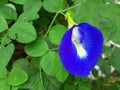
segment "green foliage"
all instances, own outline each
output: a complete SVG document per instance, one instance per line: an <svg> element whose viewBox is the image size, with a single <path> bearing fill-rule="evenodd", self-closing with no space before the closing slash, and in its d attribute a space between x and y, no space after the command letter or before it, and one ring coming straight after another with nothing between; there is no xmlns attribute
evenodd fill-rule
<svg viewBox="0 0 120 90"><path fill-rule="evenodd" d="M40 17L39 16L37 13L40 9L42 6L42 2L39 0L28 0L24 3L23 8L24 12L19 16L18 21L31 21L36 19Z"/></svg>
<svg viewBox="0 0 120 90"><path fill-rule="evenodd" d="M81 6L77 7L77 9L75 11L75 18L76 22L88 22L98 27L103 33L105 40L105 42L107 38L108 39L112 32L113 33L115 29L115 27L111 27L115 24L114 22L114 18L111 18L111 13L108 7L108 6L101 2L97 0L93 0L93 2L92 2L89 0L87 2L82 4ZM104 11L104 15L103 13ZM89 12L89 16L88 14Z"/></svg>
<svg viewBox="0 0 120 90"><path fill-rule="evenodd" d="M116 4L110 5L110 9L112 13L113 18L114 16L115 21L114 22L116 25L116 31L110 35L113 35L109 38L111 39L117 43L120 44L120 39L118 39L120 35L120 26L119 28L120 22L119 24L120 19L119 10L118 10L120 7L119 5ZM114 27L115 27L115 26L114 25Z"/></svg>
<svg viewBox="0 0 120 90"><path fill-rule="evenodd" d="M64 0L44 0L43 3L43 5L44 9L48 11L49 12L56 12L60 10L61 9L62 11L63 7L60 6L64 6L65 2ZM55 2L55 3L54 4L54 2Z"/></svg>
<svg viewBox="0 0 120 90"><path fill-rule="evenodd" d="M99 60L99 64L100 68L105 75L110 75L111 72L109 71L111 70L109 62L106 60Z"/></svg>
<svg viewBox="0 0 120 90"><path fill-rule="evenodd" d="M8 0L0 0L0 6L4 5L8 3Z"/></svg>
<svg viewBox="0 0 120 90"><path fill-rule="evenodd" d="M27 81L28 77L27 73L23 70L18 68L13 68L10 73L8 79L8 83L11 85L16 86L21 84Z"/></svg>
<svg viewBox="0 0 120 90"><path fill-rule="evenodd" d="M7 22L3 16L0 16L0 22L1 20L0 28L0 32L4 31L4 30L8 29L8 27Z"/></svg>
<svg viewBox="0 0 120 90"><path fill-rule="evenodd" d="M120 5L114 3L114 0L0 0L0 90L120 90L120 81L119 77L120 73L120 48L118 48L120 43L120 14L119 9L120 11ZM66 20L66 15L65 15L67 11L71 12L74 19L77 24L83 22L87 22L95 26L101 30L104 36L104 44L103 53L105 57L102 56L97 64L99 66L100 70L105 76L103 77L99 76L99 71L95 69L92 70L92 73L95 78L87 77L78 77L70 75L63 67L60 61L59 57L58 52L60 41L63 35L66 31L68 27L68 24ZM113 44L109 47L106 44L110 39L119 45ZM115 70L111 72L111 65Z"/></svg>
<svg viewBox="0 0 120 90"><path fill-rule="evenodd" d="M10 29L9 34L8 32L9 35L8 36L12 39L16 40L21 43L27 43L31 42L36 39L36 33L35 28L32 26L33 25L28 22L22 21L20 22L16 22Z"/></svg>
<svg viewBox="0 0 120 90"><path fill-rule="evenodd" d="M61 25L57 25L52 27L51 28L49 32L49 37L50 41L54 44L59 45L62 37L65 32L67 29L65 26ZM54 38L55 37L57 38Z"/></svg>
<svg viewBox="0 0 120 90"><path fill-rule="evenodd" d="M25 58L21 58L17 59L13 64L12 67L24 69L24 70L28 67L29 63Z"/></svg>
<svg viewBox="0 0 120 90"><path fill-rule="evenodd" d="M12 20L16 20L17 18L17 12L12 8L8 6L3 5L5 6L0 7L0 15L7 19Z"/></svg>
<svg viewBox="0 0 120 90"><path fill-rule="evenodd" d="M120 49L116 49L113 53L112 56L109 61L111 65L115 67L117 71L118 70L120 73L120 66L119 68L120 63L119 59L120 61L120 55L117 55L120 53Z"/></svg>
<svg viewBox="0 0 120 90"><path fill-rule="evenodd" d="M9 0L12 2L18 4L25 4L23 3L27 0Z"/></svg>
<svg viewBox="0 0 120 90"><path fill-rule="evenodd" d="M10 42L12 41L8 38L2 38L0 48L0 64L1 68L6 66L8 63L10 59L11 58L14 51L14 44Z"/></svg>
<svg viewBox="0 0 120 90"><path fill-rule="evenodd" d="M24 3L23 10L26 11L38 12L42 6L42 4L41 0L34 0L36 1L32 0L28 0Z"/></svg>
<svg viewBox="0 0 120 90"><path fill-rule="evenodd" d="M91 89L90 85L89 85L85 83L86 84L82 83L79 83L78 88L78 90L91 90Z"/></svg>
<svg viewBox="0 0 120 90"><path fill-rule="evenodd" d="M59 90L60 88L61 83L53 77L52 77L45 75L43 77L44 85L46 88L44 89L49 90Z"/></svg>
<svg viewBox="0 0 120 90"><path fill-rule="evenodd" d="M120 85L118 83L114 84L114 85L110 87L110 90L120 90Z"/></svg>
<svg viewBox="0 0 120 90"><path fill-rule="evenodd" d="M39 39L36 40L30 43L25 46L25 52L29 55L35 57L41 56L46 53L49 49L47 44L45 40ZM31 49L31 47L32 47L32 48Z"/></svg>
<svg viewBox="0 0 120 90"><path fill-rule="evenodd" d="M10 90L10 85L8 84L8 80L6 79L0 79L1 84L0 82L0 84L1 90Z"/></svg>
<svg viewBox="0 0 120 90"><path fill-rule="evenodd" d="M62 66L60 62L58 54L54 52L51 51L49 52L42 57L41 60L40 65L43 69L45 73L51 76L55 76L60 82L64 82L68 76L68 74L64 68ZM62 73L64 74L61 74Z"/></svg>

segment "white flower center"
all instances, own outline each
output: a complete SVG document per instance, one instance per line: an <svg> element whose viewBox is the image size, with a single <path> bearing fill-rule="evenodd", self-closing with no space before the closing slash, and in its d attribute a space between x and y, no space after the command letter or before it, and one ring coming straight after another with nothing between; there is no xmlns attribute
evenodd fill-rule
<svg viewBox="0 0 120 90"><path fill-rule="evenodd" d="M80 42L82 40L80 40L82 36L81 35L79 31L79 27L74 27L72 33L72 41L75 46L77 51L77 55L81 58L86 58L87 54L86 50L85 50Z"/></svg>

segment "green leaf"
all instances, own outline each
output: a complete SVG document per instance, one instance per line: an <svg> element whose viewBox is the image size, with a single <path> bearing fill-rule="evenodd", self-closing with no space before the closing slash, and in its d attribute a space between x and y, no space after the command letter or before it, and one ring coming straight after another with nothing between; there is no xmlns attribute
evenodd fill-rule
<svg viewBox="0 0 120 90"><path fill-rule="evenodd" d="M120 84L116 83L112 86L111 86L109 90L120 90Z"/></svg>
<svg viewBox="0 0 120 90"><path fill-rule="evenodd" d="M111 47L104 45L103 48L103 53L107 55L107 56L111 56L113 52L112 47Z"/></svg>
<svg viewBox="0 0 120 90"><path fill-rule="evenodd" d="M37 36L36 33L36 31L32 24L28 23L30 22L20 21L22 22L17 22L10 28L9 33L9 37L12 39L16 40L21 43L27 43L31 42L35 40Z"/></svg>
<svg viewBox="0 0 120 90"><path fill-rule="evenodd" d="M30 63L30 64L32 67L36 67L36 68L40 69L39 65L40 59L40 57L32 57Z"/></svg>
<svg viewBox="0 0 120 90"><path fill-rule="evenodd" d="M104 60L100 59L99 61L99 65L102 72L103 73L106 75L110 75L111 71L110 65L108 60Z"/></svg>
<svg viewBox="0 0 120 90"><path fill-rule="evenodd" d="M109 60L109 63L114 67L116 67L114 68L120 72L120 55L117 55L120 53L120 49L115 49L113 53L113 54Z"/></svg>
<svg viewBox="0 0 120 90"><path fill-rule="evenodd" d="M104 4L109 4L107 3L111 4L115 4L115 1L113 0L102 0L102 2L106 3Z"/></svg>
<svg viewBox="0 0 120 90"><path fill-rule="evenodd" d="M10 40L8 38L4 38L6 39L2 40L2 45L0 45L0 66L3 67L7 66L8 63L11 58L14 51L14 44L10 43L9 44Z"/></svg>
<svg viewBox="0 0 120 90"><path fill-rule="evenodd" d="M16 8L14 4L10 3L5 6L7 6L11 8L16 11ZM9 20L8 21L9 23Z"/></svg>
<svg viewBox="0 0 120 90"><path fill-rule="evenodd" d="M7 71L6 67L0 67L0 80L2 78L6 78L7 76Z"/></svg>
<svg viewBox="0 0 120 90"><path fill-rule="evenodd" d="M22 90L18 88L20 87L19 86L13 86L12 85L11 90Z"/></svg>
<svg viewBox="0 0 120 90"><path fill-rule="evenodd" d="M34 11L26 11L22 13L19 17L17 21L31 21L39 18L39 15L38 14L33 12Z"/></svg>
<svg viewBox="0 0 120 90"><path fill-rule="evenodd" d="M56 58L57 57L55 52L50 51L47 53L41 58L40 65L46 74L51 75L49 76L54 76L55 74L54 70L54 66Z"/></svg>
<svg viewBox="0 0 120 90"><path fill-rule="evenodd" d="M46 41L45 41L41 39L38 39L30 43L25 45L25 52L30 56L37 57L41 56L46 53L49 49L47 44Z"/></svg>
<svg viewBox="0 0 120 90"><path fill-rule="evenodd" d="M25 89L27 89L32 88L37 86L35 85L39 83L40 80L41 82L40 77L40 70L37 68L31 66L25 70L28 74L29 78L28 78L27 82L23 83L25 84L20 85L20 88Z"/></svg>
<svg viewBox="0 0 120 90"><path fill-rule="evenodd" d="M8 6L4 6L0 7L0 16L1 14L4 18L12 20L16 20L17 19L17 15L16 11L12 8Z"/></svg>
<svg viewBox="0 0 120 90"><path fill-rule="evenodd" d="M10 85L8 84L8 80L6 79L0 79L0 90L10 90Z"/></svg>
<svg viewBox="0 0 120 90"><path fill-rule="evenodd" d="M61 0L44 0L43 3L43 8L49 12L56 12L61 9L61 11L64 7L65 1L62 0L62 3ZM63 7L60 6L61 4L62 6ZM54 4L54 2L55 2L55 3Z"/></svg>
<svg viewBox="0 0 120 90"><path fill-rule="evenodd" d="M46 74L48 74L48 75L56 77L59 81L63 83L66 79L68 76L68 74L61 64L61 62L60 62L58 54L54 52L50 51L48 53L44 55L41 59L40 65Z"/></svg>
<svg viewBox="0 0 120 90"><path fill-rule="evenodd" d="M18 4L25 4L23 3L27 0L9 0L12 2Z"/></svg>
<svg viewBox="0 0 120 90"><path fill-rule="evenodd" d="M24 11L20 16L19 15L18 21L29 21L34 20L39 18L39 15L37 13L40 9L42 7L42 3L41 0L27 0L24 5L23 7Z"/></svg>
<svg viewBox="0 0 120 90"><path fill-rule="evenodd" d="M61 61L60 63L60 59L57 53L56 55L56 59L54 65L55 76L59 82L60 81L62 83L66 80L69 74L68 73L62 65Z"/></svg>
<svg viewBox="0 0 120 90"><path fill-rule="evenodd" d="M70 83L65 83L64 86L64 90L76 90L76 89L75 85L74 85Z"/></svg>
<svg viewBox="0 0 120 90"><path fill-rule="evenodd" d="M33 86L28 89L30 90L45 90L45 89L42 85L40 81L38 81L38 82L33 85Z"/></svg>
<svg viewBox="0 0 120 90"><path fill-rule="evenodd" d="M52 27L49 32L49 37L50 41L54 44L59 45L62 37L65 32L67 29L65 26L61 25L56 25Z"/></svg>
<svg viewBox="0 0 120 90"><path fill-rule="evenodd" d="M57 79L56 81L56 79L45 74L44 73L43 78L44 86L46 90L60 90L60 84L61 86L60 81L59 83Z"/></svg>
<svg viewBox="0 0 120 90"><path fill-rule="evenodd" d="M4 31L4 30L8 29L7 21L6 21L4 17L0 15L0 23L1 21L0 26L0 32Z"/></svg>
<svg viewBox="0 0 120 90"><path fill-rule="evenodd" d="M29 11L33 12L33 14L38 12L42 6L42 4L41 0L27 0L24 5L23 8L24 11Z"/></svg>
<svg viewBox="0 0 120 90"><path fill-rule="evenodd" d="M23 70L19 68L13 68L10 73L8 77L8 81L10 85L16 86L24 83L27 81L28 77L27 73Z"/></svg>
<svg viewBox="0 0 120 90"><path fill-rule="evenodd" d="M21 68L22 69L26 69L29 65L28 59L27 61L25 58L20 58L16 60L15 60L12 66L13 67Z"/></svg>
<svg viewBox="0 0 120 90"><path fill-rule="evenodd" d="M8 0L0 0L0 6L4 5L8 3Z"/></svg>
<svg viewBox="0 0 120 90"><path fill-rule="evenodd" d="M73 1L75 5L87 2L89 0L71 0Z"/></svg>
<svg viewBox="0 0 120 90"><path fill-rule="evenodd" d="M110 11L111 9L112 17L114 17L115 21L114 23L116 24L116 31L112 33L110 39L116 43L120 44L120 38L119 40L120 32L120 26L119 28L120 24L119 21L120 23L120 14L119 9L120 11L120 5L116 4L111 4L110 6L109 4ZM114 27L114 25L111 26Z"/></svg>
<svg viewBox="0 0 120 90"><path fill-rule="evenodd" d="M92 90L90 85L86 83L79 83L78 88L77 90Z"/></svg>
<svg viewBox="0 0 120 90"><path fill-rule="evenodd" d="M1 41L1 44L5 46L11 43L11 40L7 37L3 37Z"/></svg>

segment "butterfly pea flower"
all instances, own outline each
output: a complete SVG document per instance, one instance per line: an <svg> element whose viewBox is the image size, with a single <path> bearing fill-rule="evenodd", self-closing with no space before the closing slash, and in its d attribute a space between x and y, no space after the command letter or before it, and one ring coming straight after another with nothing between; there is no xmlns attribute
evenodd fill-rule
<svg viewBox="0 0 120 90"><path fill-rule="evenodd" d="M66 31L61 40L59 50L59 55L62 63L65 69L71 74L77 76L87 76L89 75L91 70L93 69L97 62L102 52L103 42L103 38L102 34L99 29L95 28L97 27L91 25L87 23L80 23L79 25L75 24Z"/></svg>

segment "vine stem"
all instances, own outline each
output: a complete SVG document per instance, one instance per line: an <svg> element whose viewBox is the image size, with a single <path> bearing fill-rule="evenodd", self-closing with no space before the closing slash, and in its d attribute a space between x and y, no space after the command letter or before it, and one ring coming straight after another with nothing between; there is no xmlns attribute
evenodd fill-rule
<svg viewBox="0 0 120 90"><path fill-rule="evenodd" d="M81 4L77 4L73 6L63 10L61 10L62 4L62 0L61 0L60 4L59 9L56 13L49 26L47 31L44 36L44 40L46 38L48 33L49 33L49 31L53 24L59 13L62 13L66 11L76 7L82 4L80 3Z"/></svg>
<svg viewBox="0 0 120 90"><path fill-rule="evenodd" d="M76 7L82 4L80 3L78 4L77 4L68 8L67 8L61 11L63 12L67 11Z"/></svg>
<svg viewBox="0 0 120 90"><path fill-rule="evenodd" d="M50 49L50 51L58 50L60 48L58 47Z"/></svg>
<svg viewBox="0 0 120 90"><path fill-rule="evenodd" d="M42 75L41 66L40 69L40 80L43 87L43 82Z"/></svg>
<svg viewBox="0 0 120 90"><path fill-rule="evenodd" d="M53 24L59 13L59 10L55 15L48 28L47 32L45 33L44 40L46 38L48 33L49 33L49 31Z"/></svg>
<svg viewBox="0 0 120 90"><path fill-rule="evenodd" d="M53 19L50 24L46 33L45 32L44 40L46 38L48 33L49 33L49 31L53 24L58 15L62 10L61 9L63 4L63 0L60 0L59 8Z"/></svg>

